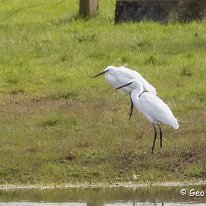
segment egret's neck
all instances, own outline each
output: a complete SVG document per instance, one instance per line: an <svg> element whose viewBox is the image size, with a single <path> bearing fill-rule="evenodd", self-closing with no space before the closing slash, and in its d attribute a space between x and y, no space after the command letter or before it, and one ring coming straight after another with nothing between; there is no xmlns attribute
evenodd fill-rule
<svg viewBox="0 0 206 206"><path fill-rule="evenodd" d="M139 88L134 89L131 94L131 97L133 101L140 98L139 96L141 95L144 90L143 91L143 87L139 87Z"/></svg>

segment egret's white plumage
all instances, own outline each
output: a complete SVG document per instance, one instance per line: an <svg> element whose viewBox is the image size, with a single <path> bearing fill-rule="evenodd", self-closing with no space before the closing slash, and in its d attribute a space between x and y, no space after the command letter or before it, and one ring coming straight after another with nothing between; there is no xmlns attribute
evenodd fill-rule
<svg viewBox="0 0 206 206"><path fill-rule="evenodd" d="M154 94L156 94L156 89L141 76L138 72L125 67L125 66L116 67L114 66L108 66L104 71L100 73L101 76L101 74L105 74L105 78L112 87L115 88L119 87L127 83L131 80L133 79L137 79L139 81L143 84L144 90ZM127 93L131 93L133 90L134 89L132 85L130 87L130 85L126 87L119 90L122 92ZM100 75L97 75L95 77Z"/></svg>
<svg viewBox="0 0 206 206"><path fill-rule="evenodd" d="M179 126L176 119L173 114L169 107L158 97L152 94L147 92L143 93L140 97L138 96L136 91L134 89L134 92L132 92L132 100L134 104L139 110L139 111L145 115L149 122L150 121L152 123L156 123L160 122L164 124L168 125L174 128L174 129L178 129Z"/></svg>
<svg viewBox="0 0 206 206"><path fill-rule="evenodd" d="M135 89L132 91L131 96L132 101L134 105L140 112L144 114L144 115L148 120L150 122L153 124L155 133L154 141L152 151L153 153L154 146L156 139L156 131L155 124L159 124L160 134L160 141L162 137L162 131L160 125L160 123L162 123L170 126L174 128L174 129L178 129L179 126L177 121L169 107L158 97L155 95L148 92L144 92L143 84L139 81L135 79L133 79L128 83L119 87L118 89L125 88L123 87L129 86L133 86ZM162 144L161 142L160 145Z"/></svg>
<svg viewBox="0 0 206 206"><path fill-rule="evenodd" d="M139 73L124 66L117 67L113 66L108 66L104 71L94 76L93 78L97 77L101 75L105 74L105 78L110 85L114 88L120 87L120 86L124 85L133 79L135 79L141 82L145 91L147 91L155 95L156 95L156 89L142 77ZM122 88L118 91L124 92L122 93L127 93L131 94L131 92L135 89L133 85L129 85ZM133 105L131 101L131 104L130 115L129 119L131 118L133 109Z"/></svg>

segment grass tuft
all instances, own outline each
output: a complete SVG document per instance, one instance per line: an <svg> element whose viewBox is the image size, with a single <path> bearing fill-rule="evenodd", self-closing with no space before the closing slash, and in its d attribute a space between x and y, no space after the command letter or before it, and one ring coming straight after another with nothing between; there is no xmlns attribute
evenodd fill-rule
<svg viewBox="0 0 206 206"><path fill-rule="evenodd" d="M191 77L193 75L191 70L188 68L183 68L181 71L181 75L187 77Z"/></svg>

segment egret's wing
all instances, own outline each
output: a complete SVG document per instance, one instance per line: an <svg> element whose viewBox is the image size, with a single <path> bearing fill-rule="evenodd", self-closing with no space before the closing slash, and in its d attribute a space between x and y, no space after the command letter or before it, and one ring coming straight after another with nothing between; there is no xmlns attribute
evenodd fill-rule
<svg viewBox="0 0 206 206"><path fill-rule="evenodd" d="M147 81L142 77L142 75L135 71L134 70L134 75L136 79L139 79L142 83L145 90L156 95L157 93L156 94L156 89Z"/></svg>
<svg viewBox="0 0 206 206"><path fill-rule="evenodd" d="M178 128L178 123L169 107L158 97L152 94L148 93L143 93L139 101L140 108L139 106L140 111L144 113L146 117L150 116L154 121L158 122L158 121L168 125L176 129Z"/></svg>
<svg viewBox="0 0 206 206"><path fill-rule="evenodd" d="M123 66L121 68L120 66L119 72L123 73L125 75L125 79L126 77L128 81L132 79L136 79L140 81L142 82L140 83L142 83L145 90L156 95L157 93L155 88L147 81L143 78L141 74L136 71L129 69Z"/></svg>

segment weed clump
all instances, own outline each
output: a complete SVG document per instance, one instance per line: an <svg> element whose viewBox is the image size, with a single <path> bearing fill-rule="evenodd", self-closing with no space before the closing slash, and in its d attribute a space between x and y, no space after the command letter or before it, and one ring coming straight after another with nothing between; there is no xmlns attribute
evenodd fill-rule
<svg viewBox="0 0 206 206"><path fill-rule="evenodd" d="M181 71L181 75L187 77L191 77L193 75L192 71L188 68L183 68Z"/></svg>

